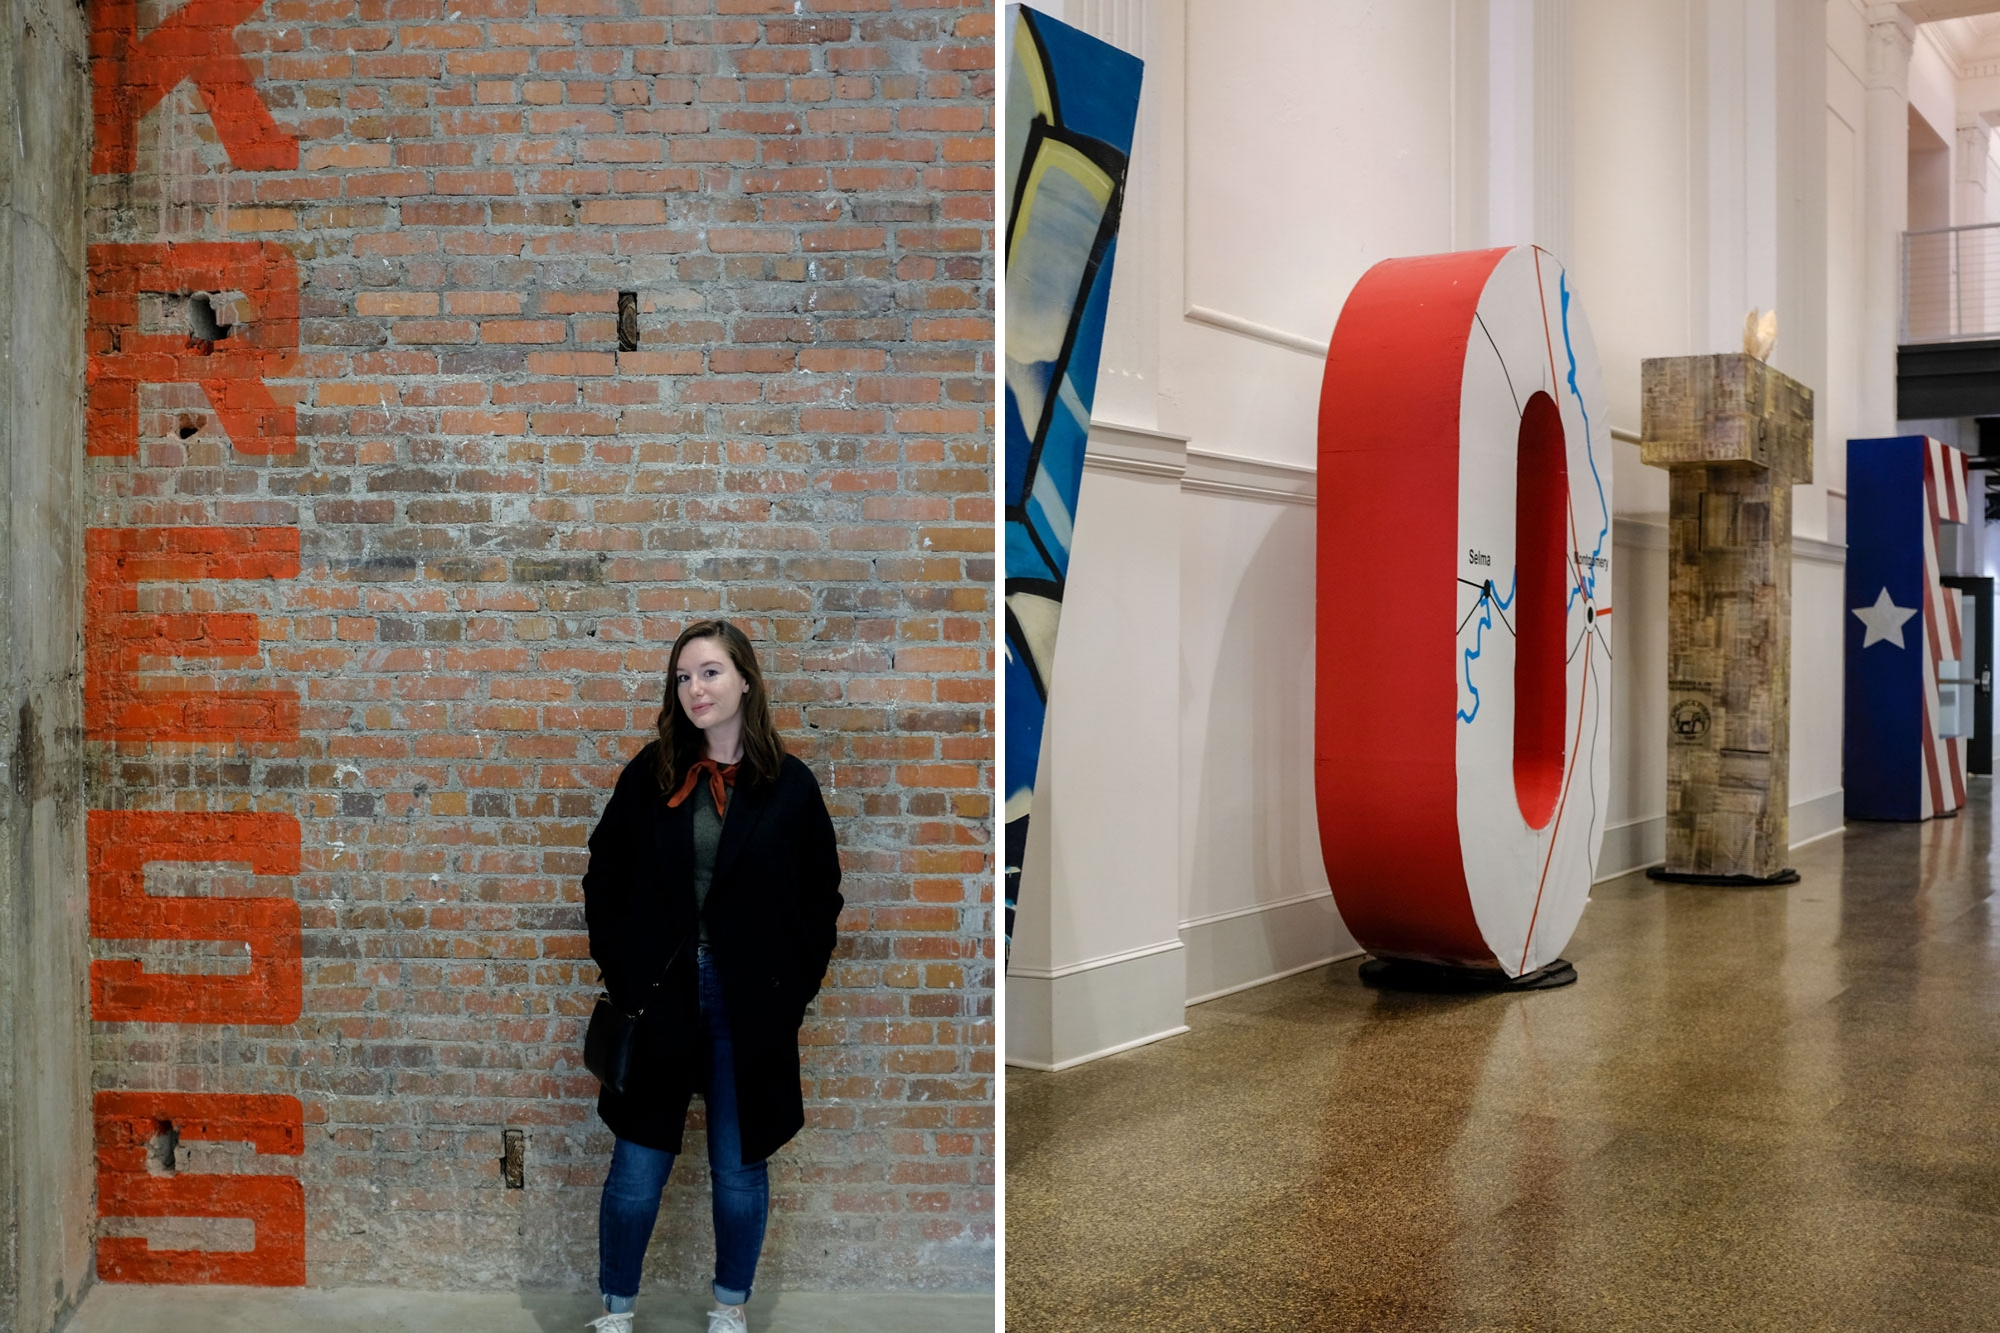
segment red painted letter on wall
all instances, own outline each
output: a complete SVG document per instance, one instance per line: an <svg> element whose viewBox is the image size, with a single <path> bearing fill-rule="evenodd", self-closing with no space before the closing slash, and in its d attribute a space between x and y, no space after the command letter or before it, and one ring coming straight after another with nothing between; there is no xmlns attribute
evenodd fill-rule
<svg viewBox="0 0 2000 1333"><path fill-rule="evenodd" d="M90 298L87 337L87 453L93 456L129 456L137 453L139 384L193 382L204 389L236 451L248 455L291 455L296 449L296 411L277 401L263 379L288 371L298 352L299 280L296 261L284 247L269 243L193 242L95 245L89 248ZM194 293L241 293L249 317L231 326L228 338L209 342L196 341L182 315L151 331L141 331L140 294L159 294L176 299Z"/></svg>
<svg viewBox="0 0 2000 1333"><path fill-rule="evenodd" d="M195 528L88 529L87 550L85 717L87 734L91 739L123 741L297 742L299 735L298 697L291 690L141 689L137 675L147 659L257 659L260 653L258 616L248 613L179 612L152 614L141 611L138 583L297 577L299 570L299 535L292 528Z"/></svg>
<svg viewBox="0 0 2000 1333"><path fill-rule="evenodd" d="M147 1152L155 1136L170 1125L181 1141L245 1141L261 1154L301 1156L304 1148L302 1103L285 1096L179 1094L145 1091L103 1091L95 1099L99 1217L247 1218L255 1225L255 1246L249 1251L151 1250L143 1238L107 1237L98 1241L98 1275L108 1282L301 1286L305 1283L303 1190L298 1180L287 1176L157 1173L148 1169Z"/></svg>
<svg viewBox="0 0 2000 1333"><path fill-rule="evenodd" d="M239 170L296 170L299 163L298 137L277 124L255 86L255 73L236 42L235 29L257 11L264 0L190 0L144 37L139 38L136 0L93 0L91 46L96 143L91 168L94 174L135 171L138 120L183 81L195 82L231 164Z"/></svg>
<svg viewBox="0 0 2000 1333"><path fill-rule="evenodd" d="M149 973L135 960L101 960L91 963L92 1018L102 1022L137 1021L200 1023L290 1024L302 1009L301 913L295 899L275 897L165 897L146 894L144 870L148 862L248 864L254 875L293 875L300 868L301 826L290 814L263 812L89 811L87 826L90 927L94 938L117 940L204 940L245 942L252 954L247 975Z"/></svg>

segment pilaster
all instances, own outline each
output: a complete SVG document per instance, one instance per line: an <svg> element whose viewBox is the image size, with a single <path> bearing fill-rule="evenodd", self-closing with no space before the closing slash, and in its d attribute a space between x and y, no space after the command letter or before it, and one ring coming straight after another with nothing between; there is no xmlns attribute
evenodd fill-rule
<svg viewBox="0 0 2000 1333"><path fill-rule="evenodd" d="M1143 428L1093 421L1077 512L1089 516L1076 529L1037 785L1037 805L1023 861L1022 901L1041 900L1019 916L1006 975L1006 1061L1031 1068L1061 1068L1185 1031L1187 968L1179 915L1180 775L1180 613L1181 487L1187 464L1187 440Z"/></svg>
<svg viewBox="0 0 2000 1333"><path fill-rule="evenodd" d="M2000 112L1960 112L1954 144L1955 207L1954 223L1958 225L1977 225L1992 220L1988 214L1987 178L1995 125Z"/></svg>
<svg viewBox="0 0 2000 1333"><path fill-rule="evenodd" d="M1886 435L1894 432L1896 417L1895 359L1901 328L1901 237L1907 226L1908 160L1908 81L1916 26L1899 5L1870 4L1865 79L1867 91L1865 163L1863 356L1858 411L1857 434Z"/></svg>

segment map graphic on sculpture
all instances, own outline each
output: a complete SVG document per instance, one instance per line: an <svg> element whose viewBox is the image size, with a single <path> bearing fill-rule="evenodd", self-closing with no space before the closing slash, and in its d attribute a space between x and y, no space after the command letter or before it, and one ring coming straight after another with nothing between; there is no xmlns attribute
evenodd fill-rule
<svg viewBox="0 0 2000 1333"><path fill-rule="evenodd" d="M1784 864L1788 849L1791 550L1791 487L1812 480L1812 391L1747 352L1645 360L1642 364L1641 460L1669 471L1668 780L1665 865L1648 873L1656 878L1691 882L1783 883L1797 878Z"/></svg>
<svg viewBox="0 0 2000 1333"><path fill-rule="evenodd" d="M1004 689L1006 702L1005 929L1011 940L1066 582L1142 73L1138 58L1024 6L1008 7L1005 28L1008 56L1004 186L1009 205L1005 223L1006 326L1004 351L1005 587Z"/></svg>
<svg viewBox="0 0 2000 1333"><path fill-rule="evenodd" d="M1939 548L1969 516L1966 455L1936 440L1920 436L1849 440L1845 641L1844 807L1847 818L1914 821L1950 814L1965 803L1965 737L1973 734L1972 690L1959 684L1964 645L1957 593L1940 582Z"/></svg>
<svg viewBox="0 0 2000 1333"><path fill-rule="evenodd" d="M1323 856L1342 921L1371 954L1521 978L1557 961L1586 903L1608 815L1610 710L1611 460L1597 350L1564 268L1549 252L1527 246L1381 262L1364 274L1348 298L1331 341L1320 402L1315 785Z"/></svg>

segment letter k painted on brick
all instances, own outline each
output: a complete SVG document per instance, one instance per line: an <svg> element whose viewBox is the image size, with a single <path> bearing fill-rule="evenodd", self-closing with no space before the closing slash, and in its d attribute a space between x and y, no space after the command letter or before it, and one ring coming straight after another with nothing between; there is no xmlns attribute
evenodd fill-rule
<svg viewBox="0 0 2000 1333"><path fill-rule="evenodd" d="M93 4L91 44L96 144L91 162L93 175L135 171L138 120L183 81L195 82L218 137L234 167L245 170L292 170L299 165L298 137L277 124L256 87L255 73L236 42L235 29L259 9L264 0L190 0L141 39L135 0L100 0Z"/></svg>

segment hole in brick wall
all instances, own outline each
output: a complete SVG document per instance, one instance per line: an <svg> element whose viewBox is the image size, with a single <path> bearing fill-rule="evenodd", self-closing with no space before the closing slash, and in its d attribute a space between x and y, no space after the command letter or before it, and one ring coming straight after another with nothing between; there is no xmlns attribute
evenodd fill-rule
<svg viewBox="0 0 2000 1333"><path fill-rule="evenodd" d="M619 347L620 351L633 351L638 349L639 343L638 304L637 293L633 291L620 291L618 295L618 325Z"/></svg>
<svg viewBox="0 0 2000 1333"><path fill-rule="evenodd" d="M163 1120L156 1123L156 1132L148 1144L147 1157L147 1167L150 1174L173 1175L176 1169L175 1157L180 1135L171 1121Z"/></svg>
<svg viewBox="0 0 2000 1333"><path fill-rule="evenodd" d="M206 423L206 418L200 414L184 413L179 416L177 427L177 434L180 439L186 440L192 437L200 431Z"/></svg>
<svg viewBox="0 0 2000 1333"><path fill-rule="evenodd" d="M228 338L233 326L219 323L211 295L198 291L189 298L188 315L191 336L200 342L213 342Z"/></svg>
<svg viewBox="0 0 2000 1333"><path fill-rule="evenodd" d="M503 1131L503 1155L501 1162L507 1189L524 1189L525 1134L523 1130L510 1128Z"/></svg>

